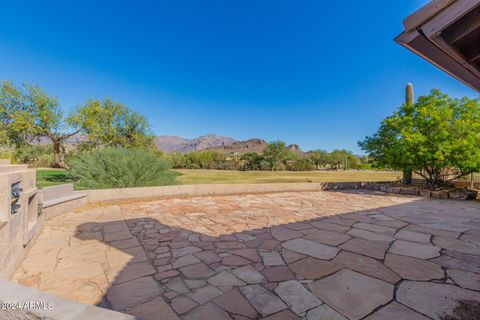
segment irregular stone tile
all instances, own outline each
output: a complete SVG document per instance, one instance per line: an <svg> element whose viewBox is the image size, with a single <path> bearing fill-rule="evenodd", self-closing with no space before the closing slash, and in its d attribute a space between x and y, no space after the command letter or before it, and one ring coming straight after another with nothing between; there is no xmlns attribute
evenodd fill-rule
<svg viewBox="0 0 480 320"><path fill-rule="evenodd" d="M216 304L226 311L232 313L250 318L254 318L258 315L256 311L249 303L240 293L237 289L233 289L212 300L212 302Z"/></svg>
<svg viewBox="0 0 480 320"><path fill-rule="evenodd" d="M455 258L450 256L444 255L434 259L428 260L430 261L440 265L441 266L445 268L451 268L469 272L473 272L480 273L480 265Z"/></svg>
<svg viewBox="0 0 480 320"><path fill-rule="evenodd" d="M392 236L396 233L396 229L388 227L378 225L374 224L370 224L361 222L359 222L355 224L354 223L353 227L369 231L376 233L384 234Z"/></svg>
<svg viewBox="0 0 480 320"><path fill-rule="evenodd" d="M435 246L410 242L402 240L396 240L391 247L389 251L390 252L395 254L408 256L421 259L428 259L440 256L440 248Z"/></svg>
<svg viewBox="0 0 480 320"><path fill-rule="evenodd" d="M119 274L115 273L116 274L111 274L107 271L106 273L109 278L110 282L117 284L146 276L151 275L156 273L156 269L152 266L151 266L149 262L141 262L129 264L121 270Z"/></svg>
<svg viewBox="0 0 480 320"><path fill-rule="evenodd" d="M385 242L389 243L395 240L396 239L392 236L387 235L356 228L352 228L351 230L347 232L348 235L359 238L372 241Z"/></svg>
<svg viewBox="0 0 480 320"><path fill-rule="evenodd" d="M393 294L394 286L380 280L352 271L344 269L326 278L314 282L310 284L311 291L323 301L349 319L361 319L378 307L385 304L393 299Z"/></svg>
<svg viewBox="0 0 480 320"><path fill-rule="evenodd" d="M222 259L222 264L226 266L241 266L246 265L251 263L252 262L242 257L234 255L230 255L232 256L227 256Z"/></svg>
<svg viewBox="0 0 480 320"><path fill-rule="evenodd" d="M111 242L121 240L129 239L133 238L132 234L127 230L123 230L125 231L111 232L104 232L104 241L109 242Z"/></svg>
<svg viewBox="0 0 480 320"><path fill-rule="evenodd" d="M111 242L110 245L118 249L123 249L127 248L140 246L140 244L136 238L129 238L131 239L120 240Z"/></svg>
<svg viewBox="0 0 480 320"><path fill-rule="evenodd" d="M374 313L366 318L364 320L385 320L389 319L400 320L426 320L430 319L394 301Z"/></svg>
<svg viewBox="0 0 480 320"><path fill-rule="evenodd" d="M185 320L197 320L201 319L216 320L229 320L231 319L228 315L227 313L217 306L212 303L208 303L193 310L189 313L186 315Z"/></svg>
<svg viewBox="0 0 480 320"><path fill-rule="evenodd" d="M162 316L162 320L180 320L176 314L170 307L160 296L156 298L143 304L138 305L127 310L127 313L146 320L153 320L158 319L158 315L161 314Z"/></svg>
<svg viewBox="0 0 480 320"><path fill-rule="evenodd" d="M179 275L180 274L178 270L169 270L167 271L159 272L155 275L155 279L160 281L166 279L174 277Z"/></svg>
<svg viewBox="0 0 480 320"><path fill-rule="evenodd" d="M192 265L198 263L202 262L201 261L193 255L186 255L179 258L175 261L173 262L171 267L175 269L176 268L180 268L185 266Z"/></svg>
<svg viewBox="0 0 480 320"><path fill-rule="evenodd" d="M480 235L468 234L463 234L460 236L460 240L467 242L473 243L477 245L478 246L480 246Z"/></svg>
<svg viewBox="0 0 480 320"><path fill-rule="evenodd" d="M479 274L468 272L453 269L449 269L448 268L447 273L453 280L456 284L462 287L467 289L480 291L480 274Z"/></svg>
<svg viewBox="0 0 480 320"><path fill-rule="evenodd" d="M262 318L262 320L300 320L300 319L296 314L291 311L287 309L271 315L267 317Z"/></svg>
<svg viewBox="0 0 480 320"><path fill-rule="evenodd" d="M345 268L370 276L371 276L389 283L394 284L398 282L401 278L396 274L382 264L378 261L372 258L368 257L345 251L341 251L332 261L333 263Z"/></svg>
<svg viewBox="0 0 480 320"><path fill-rule="evenodd" d="M290 269L285 266L277 266L279 267L274 267L268 268L262 271L262 274L270 281L285 281L295 279L295 275L290 271Z"/></svg>
<svg viewBox="0 0 480 320"><path fill-rule="evenodd" d="M250 265L245 265L247 266L240 267L233 270L232 273L242 280L249 284L253 284L263 282L265 281L265 278L254 268Z"/></svg>
<svg viewBox="0 0 480 320"><path fill-rule="evenodd" d="M245 244L237 242L228 242L222 241L224 242L217 242L215 243L215 247L219 249L238 249L247 247L245 245Z"/></svg>
<svg viewBox="0 0 480 320"><path fill-rule="evenodd" d="M177 249L172 249L172 256L175 257L179 257L194 253L202 251L203 250L199 248L194 246L186 246L188 247L184 247Z"/></svg>
<svg viewBox="0 0 480 320"><path fill-rule="evenodd" d="M167 288L177 293L183 294L186 293L190 292L189 288L187 287L181 278L182 277L176 277L169 280L166 285Z"/></svg>
<svg viewBox="0 0 480 320"><path fill-rule="evenodd" d="M114 285L107 291L107 298L114 310L122 310L151 300L162 294L162 290L155 280L150 276Z"/></svg>
<svg viewBox="0 0 480 320"><path fill-rule="evenodd" d="M353 238L340 246L339 248L356 253L378 259L384 259L385 253L389 248L388 244L380 242L375 242L357 238Z"/></svg>
<svg viewBox="0 0 480 320"><path fill-rule="evenodd" d="M235 250L228 251L231 253L235 255L237 255L247 259L253 262L260 262L262 261L256 249L237 249Z"/></svg>
<svg viewBox="0 0 480 320"><path fill-rule="evenodd" d="M263 316L267 316L274 313L278 312L287 308L287 306L277 297L272 293L266 289L259 285L256 284L254 285L240 287L240 289L243 294L254 308Z"/></svg>
<svg viewBox="0 0 480 320"><path fill-rule="evenodd" d="M321 260L309 257L300 260L288 265L288 266L296 275L301 277L305 279L318 279L335 272L341 269L339 266L329 261Z"/></svg>
<svg viewBox="0 0 480 320"><path fill-rule="evenodd" d="M263 240L258 249L267 251L271 251L275 249L280 243L280 241L274 240Z"/></svg>
<svg viewBox="0 0 480 320"><path fill-rule="evenodd" d="M175 298L174 298L171 303L172 308L174 309L177 314L182 314L187 312L199 305L193 300L187 296L180 296Z"/></svg>
<svg viewBox="0 0 480 320"><path fill-rule="evenodd" d="M282 227L273 227L271 230L272 235L276 240L283 241L302 237L304 233L297 231Z"/></svg>
<svg viewBox="0 0 480 320"><path fill-rule="evenodd" d="M212 285L217 286L240 286L245 284L246 283L239 279L234 275L226 271L223 271L208 279L207 282Z"/></svg>
<svg viewBox="0 0 480 320"><path fill-rule="evenodd" d="M184 279L184 282L188 288L193 289L195 289L206 286L207 283L206 280L200 279Z"/></svg>
<svg viewBox="0 0 480 320"><path fill-rule="evenodd" d="M194 300L200 304L204 304L209 301L222 294L224 293L215 287L210 285L205 287L197 289L192 293L188 295Z"/></svg>
<svg viewBox="0 0 480 320"><path fill-rule="evenodd" d="M357 220L349 218L347 218L341 215L337 216L333 216L322 219L323 222L338 224L351 227L351 226L357 222L359 222Z"/></svg>
<svg viewBox="0 0 480 320"><path fill-rule="evenodd" d="M398 220L383 220L375 222L377 223L375 224L380 225L397 229L402 228L408 225L408 223Z"/></svg>
<svg viewBox="0 0 480 320"><path fill-rule="evenodd" d="M262 257L263 263L266 266L276 266L285 265L285 263L279 253L278 253L274 251L267 252L260 252L260 256Z"/></svg>
<svg viewBox="0 0 480 320"><path fill-rule="evenodd" d="M216 262L220 262L222 259L216 252L212 250L207 250L209 251L204 251L196 253L195 254L196 258L197 257L205 263L207 264L211 264Z"/></svg>
<svg viewBox="0 0 480 320"><path fill-rule="evenodd" d="M286 225L287 228L295 230L303 230L308 229L313 227L308 223L300 222L293 222L295 223L290 223Z"/></svg>
<svg viewBox="0 0 480 320"><path fill-rule="evenodd" d="M323 304L311 310L306 314L306 319L309 320L349 320L325 304Z"/></svg>
<svg viewBox="0 0 480 320"><path fill-rule="evenodd" d="M286 249L282 249L282 254L283 258L287 264L289 264L298 260L305 258L307 256L291 251Z"/></svg>
<svg viewBox="0 0 480 320"><path fill-rule="evenodd" d="M238 233L240 234L235 234L235 236L238 240L246 242L247 241L253 240L256 238L246 233Z"/></svg>
<svg viewBox="0 0 480 320"><path fill-rule="evenodd" d="M480 256L468 254L462 252L449 250L442 250L442 254L449 256L464 262L467 263L476 265L480 266Z"/></svg>
<svg viewBox="0 0 480 320"><path fill-rule="evenodd" d="M444 272L440 266L432 262L427 261L406 256L403 256L387 253L384 264L402 277L402 278L410 280L423 281L428 281L436 279L441 279L445 276Z"/></svg>
<svg viewBox="0 0 480 320"><path fill-rule="evenodd" d="M469 254L480 256L480 247L472 243L456 239L449 238L437 236L433 237L433 243L437 246L448 250L457 251Z"/></svg>
<svg viewBox="0 0 480 320"><path fill-rule="evenodd" d="M411 224L406 227L405 226L405 230L408 230L416 232L429 234L439 236L451 238L457 239L460 235L460 232L456 232L452 231L433 228L428 227L426 226L414 224Z"/></svg>
<svg viewBox="0 0 480 320"><path fill-rule="evenodd" d="M198 279L211 277L214 273L214 271L204 263L199 263L197 264L191 265L181 268L180 271L185 277L192 279Z"/></svg>
<svg viewBox="0 0 480 320"><path fill-rule="evenodd" d="M396 239L408 241L413 242L426 243L430 243L430 241L431 235L423 233L415 232L403 229L403 230L398 231L395 235Z"/></svg>
<svg viewBox="0 0 480 320"><path fill-rule="evenodd" d="M306 311L315 307L323 303L319 300L303 286L300 282L293 280L285 282L280 282L274 290L275 292L296 314L300 315Z"/></svg>
<svg viewBox="0 0 480 320"><path fill-rule="evenodd" d="M460 288L452 285L427 282L404 281L399 287L396 294L397 301L418 312L438 320L441 315L453 315L453 311L458 304L457 300L473 300L480 301L480 294L476 292Z"/></svg>
<svg viewBox="0 0 480 320"><path fill-rule="evenodd" d="M311 223L314 227L318 229L336 232L340 233L344 233L351 229L349 228L351 227L342 225L331 223L320 221L316 221Z"/></svg>
<svg viewBox="0 0 480 320"><path fill-rule="evenodd" d="M315 258L328 260L333 258L338 254L339 249L331 246L321 244L313 241L300 238L301 239L296 239L285 241L287 242L282 243L282 246L287 249L298 253L307 255Z"/></svg>
<svg viewBox="0 0 480 320"><path fill-rule="evenodd" d="M345 234L323 230L316 230L314 231L309 233L308 235L304 236L304 238L310 240L320 243L333 246L337 246L351 239L351 237Z"/></svg>

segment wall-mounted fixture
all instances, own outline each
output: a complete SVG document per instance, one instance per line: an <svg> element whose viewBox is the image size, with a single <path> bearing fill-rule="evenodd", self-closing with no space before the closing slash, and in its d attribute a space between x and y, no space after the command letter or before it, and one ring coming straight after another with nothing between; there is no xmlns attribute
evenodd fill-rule
<svg viewBox="0 0 480 320"><path fill-rule="evenodd" d="M13 214L17 213L20 208L20 204L18 204L18 202L20 198L21 192L24 190L21 188L20 181L16 182L11 184L11 214Z"/></svg>

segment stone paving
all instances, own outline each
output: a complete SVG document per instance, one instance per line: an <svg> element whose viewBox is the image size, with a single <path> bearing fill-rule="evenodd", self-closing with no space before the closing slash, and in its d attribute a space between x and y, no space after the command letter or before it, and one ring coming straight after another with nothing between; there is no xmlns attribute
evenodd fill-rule
<svg viewBox="0 0 480 320"><path fill-rule="evenodd" d="M480 203L416 198L359 191L345 192L298 192L250 195L166 199L147 202L126 202L88 208L47 221L38 239L14 277L16 282L72 300L98 305L149 319L260 319L369 319L437 319L452 312L460 300L480 301Z"/></svg>

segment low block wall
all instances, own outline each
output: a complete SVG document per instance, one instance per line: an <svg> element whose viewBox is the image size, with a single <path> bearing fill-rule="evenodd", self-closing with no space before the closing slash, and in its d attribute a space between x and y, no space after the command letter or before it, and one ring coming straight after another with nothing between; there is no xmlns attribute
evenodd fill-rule
<svg viewBox="0 0 480 320"><path fill-rule="evenodd" d="M198 196L221 195L227 195L257 193L287 192L304 191L314 191L344 189L357 189L366 185L366 182L340 182L336 183L282 183L260 184L213 184L191 185L150 187L107 189L81 191L87 194L87 202L90 203L119 200L154 198L170 197L175 196Z"/></svg>

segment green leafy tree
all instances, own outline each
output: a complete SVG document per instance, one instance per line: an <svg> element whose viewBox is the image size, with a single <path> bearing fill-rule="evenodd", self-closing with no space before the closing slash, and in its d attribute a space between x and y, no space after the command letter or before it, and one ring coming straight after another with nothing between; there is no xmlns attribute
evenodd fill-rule
<svg viewBox="0 0 480 320"><path fill-rule="evenodd" d="M329 156L329 163L332 168L337 169L342 169L346 170L346 169L350 168L350 163L356 163L357 161L351 151L350 151L343 149L337 149L333 151L332 151Z"/></svg>
<svg viewBox="0 0 480 320"><path fill-rule="evenodd" d="M379 167L401 170L411 170L425 179L429 187L436 187L444 183L480 170L480 107L478 99L453 99L437 90L432 90L430 95L419 97L415 104L405 103L397 112L383 120L378 131L372 136L359 143L360 147L367 152ZM443 174L447 168L451 174L446 178Z"/></svg>
<svg viewBox="0 0 480 320"><path fill-rule="evenodd" d="M327 166L330 160L330 155L327 151L321 150L315 150L311 152L310 151L309 156L310 160L313 162L317 170L318 169Z"/></svg>
<svg viewBox="0 0 480 320"><path fill-rule="evenodd" d="M241 170L246 171L251 171L264 170L264 167L268 165L265 161L263 156L255 152L250 152L242 155L240 159L242 163Z"/></svg>
<svg viewBox="0 0 480 320"><path fill-rule="evenodd" d="M20 88L18 88L10 82L3 82L0 88L0 114L1 138L3 143L15 146L18 149L24 148L32 143L35 139L45 137L51 140L53 153L54 162L57 167L67 168L64 159L66 152L65 145L65 141L78 132L74 130L70 127L59 106L58 99L49 95L36 85L24 85Z"/></svg>
<svg viewBox="0 0 480 320"><path fill-rule="evenodd" d="M286 161L292 158L292 153L287 148L285 143L281 141L275 141L268 144L263 153L264 160L268 165L269 170L273 171L280 170L286 170Z"/></svg>
<svg viewBox="0 0 480 320"><path fill-rule="evenodd" d="M85 105L79 108L71 115L70 124L82 132L86 138L85 142L90 148L107 147L111 146L116 147L148 147L152 145L153 139L149 124L146 118L136 112L131 110L122 104L109 99L101 100L95 99L93 100L88 100Z"/></svg>

